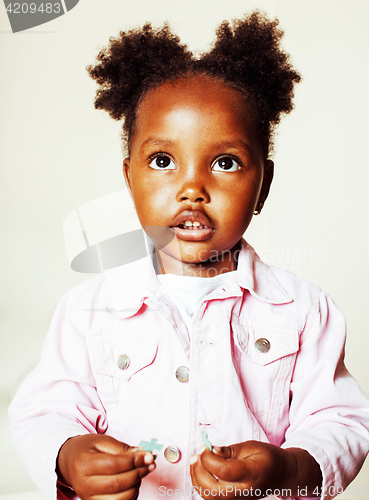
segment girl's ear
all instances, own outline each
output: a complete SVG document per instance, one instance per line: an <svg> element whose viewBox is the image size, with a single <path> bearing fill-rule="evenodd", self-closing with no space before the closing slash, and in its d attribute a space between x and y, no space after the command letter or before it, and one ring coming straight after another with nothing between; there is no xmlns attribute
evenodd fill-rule
<svg viewBox="0 0 369 500"><path fill-rule="evenodd" d="M257 210L259 214L268 196L274 173L274 162L271 160L266 160L264 168L264 172L263 181L257 205Z"/></svg>
<svg viewBox="0 0 369 500"><path fill-rule="evenodd" d="M129 158L125 158L123 162L123 174L125 182L130 194L130 195L132 199L132 194L130 180L130 160Z"/></svg>

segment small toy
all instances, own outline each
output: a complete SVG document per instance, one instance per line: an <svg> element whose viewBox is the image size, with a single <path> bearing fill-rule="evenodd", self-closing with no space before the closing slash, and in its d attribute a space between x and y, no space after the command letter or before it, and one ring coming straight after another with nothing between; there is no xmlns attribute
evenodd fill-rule
<svg viewBox="0 0 369 500"><path fill-rule="evenodd" d="M143 440L139 443L140 448L142 446L145 451L149 451L152 452L155 450L159 451L162 449L163 445L157 443L157 439L152 437L151 442L147 442Z"/></svg>
<svg viewBox="0 0 369 500"><path fill-rule="evenodd" d="M201 431L201 435L203 443L211 452L212 450L212 445L208 438L207 432L205 431Z"/></svg>

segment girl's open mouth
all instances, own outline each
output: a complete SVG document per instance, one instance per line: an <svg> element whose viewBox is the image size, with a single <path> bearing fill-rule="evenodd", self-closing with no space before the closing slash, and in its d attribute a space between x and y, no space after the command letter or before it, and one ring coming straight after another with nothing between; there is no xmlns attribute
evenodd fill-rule
<svg viewBox="0 0 369 500"><path fill-rule="evenodd" d="M175 226L170 227L176 234L178 238L189 241L201 241L206 240L210 238L214 230L213 228L204 225L197 221L192 222L192 221L187 220L182 223Z"/></svg>

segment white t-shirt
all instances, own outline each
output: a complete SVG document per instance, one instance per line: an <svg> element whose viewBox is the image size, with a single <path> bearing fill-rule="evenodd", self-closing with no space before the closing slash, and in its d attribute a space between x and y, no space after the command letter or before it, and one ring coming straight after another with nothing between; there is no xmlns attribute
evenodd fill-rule
<svg viewBox="0 0 369 500"><path fill-rule="evenodd" d="M171 274L158 274L157 277L159 282L164 288L168 295L177 307L190 335L193 315L202 299L212 292L217 287L226 282L233 280L236 270L210 277L193 277Z"/></svg>

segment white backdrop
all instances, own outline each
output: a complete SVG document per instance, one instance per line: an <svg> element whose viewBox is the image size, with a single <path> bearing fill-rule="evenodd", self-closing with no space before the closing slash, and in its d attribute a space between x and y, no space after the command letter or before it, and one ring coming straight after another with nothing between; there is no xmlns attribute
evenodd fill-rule
<svg viewBox="0 0 369 500"><path fill-rule="evenodd" d="M369 270L368 202L369 166L367 153L369 100L369 31L367 27L369 4L368 0L313 0L306 2L295 0L136 0L132 2L117 0L80 0L79 4L67 14L51 22L13 35L2 2L0 6L0 85L1 135L0 152L1 180L0 219L2 239L0 306L1 347L0 352L0 401L4 409L23 377L37 362L52 314L63 292L90 276L70 270L63 239L63 219L83 203L125 188L121 171L122 156L119 136L121 125L111 120L105 112L93 110L95 83L88 77L85 66L93 62L99 49L121 30L150 21L156 26L169 19L174 31L194 50L206 50L213 39L215 27L224 19L239 17L257 7L278 18L285 32L284 47L291 53L296 67L305 78L296 90L295 109L280 125L274 158L276 171L271 193L262 214L254 219L245 237L267 262L286 268L319 285L330 294L344 313L348 323L347 366L369 396L368 355L369 342L367 313ZM4 410L0 415L0 494L33 488L16 456L9 438L8 423ZM344 498L369 497L369 465L368 460L355 482Z"/></svg>

